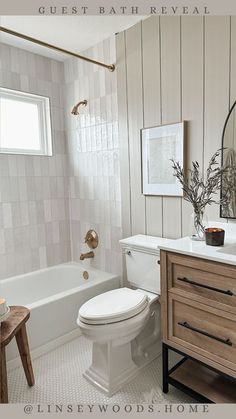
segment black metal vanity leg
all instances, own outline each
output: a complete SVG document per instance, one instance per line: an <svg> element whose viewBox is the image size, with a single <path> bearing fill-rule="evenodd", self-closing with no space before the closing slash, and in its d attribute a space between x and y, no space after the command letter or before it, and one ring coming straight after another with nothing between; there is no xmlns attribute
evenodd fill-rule
<svg viewBox="0 0 236 419"><path fill-rule="evenodd" d="M168 348L163 342L162 347L162 378L163 382L162 386L163 390L164 393L168 393L169 389L168 380Z"/></svg>

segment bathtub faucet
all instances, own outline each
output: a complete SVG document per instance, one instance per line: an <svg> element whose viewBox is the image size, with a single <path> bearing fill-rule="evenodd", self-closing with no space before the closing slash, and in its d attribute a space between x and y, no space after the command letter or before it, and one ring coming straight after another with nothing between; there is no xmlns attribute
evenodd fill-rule
<svg viewBox="0 0 236 419"><path fill-rule="evenodd" d="M82 260L90 258L94 258L94 253L95 252L91 251L86 253L81 253L80 258L80 260Z"/></svg>

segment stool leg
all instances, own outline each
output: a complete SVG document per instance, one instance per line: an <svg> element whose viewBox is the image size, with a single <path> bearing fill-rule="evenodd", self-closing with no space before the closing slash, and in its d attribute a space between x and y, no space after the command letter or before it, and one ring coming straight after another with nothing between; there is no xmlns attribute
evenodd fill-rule
<svg viewBox="0 0 236 419"><path fill-rule="evenodd" d="M34 375L31 360L29 347L25 323L23 325L16 335L16 340L20 355L26 378L29 386L33 386L35 383Z"/></svg>
<svg viewBox="0 0 236 419"><path fill-rule="evenodd" d="M8 393L7 376L6 357L5 347L2 347L1 350L1 383L0 402L3 403L8 403Z"/></svg>

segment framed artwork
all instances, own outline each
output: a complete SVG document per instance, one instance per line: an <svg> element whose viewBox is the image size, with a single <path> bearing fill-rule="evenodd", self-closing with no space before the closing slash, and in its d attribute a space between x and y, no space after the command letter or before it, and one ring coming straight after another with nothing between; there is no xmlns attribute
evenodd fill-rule
<svg viewBox="0 0 236 419"><path fill-rule="evenodd" d="M184 122L180 122L151 128L145 128L141 130L141 141L142 163L142 194L147 195L176 196L183 196L182 188L178 180L173 175L172 163L170 160L172 158L180 163L182 168L184 165Z"/></svg>

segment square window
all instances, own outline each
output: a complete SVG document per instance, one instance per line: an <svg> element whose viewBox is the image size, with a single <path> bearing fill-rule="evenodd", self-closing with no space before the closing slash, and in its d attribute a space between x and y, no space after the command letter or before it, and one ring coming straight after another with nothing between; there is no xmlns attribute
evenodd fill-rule
<svg viewBox="0 0 236 419"><path fill-rule="evenodd" d="M37 95L4 88L0 88L0 153L17 154L43 155L50 156L52 155L52 140L51 129L50 106L49 98Z"/></svg>

